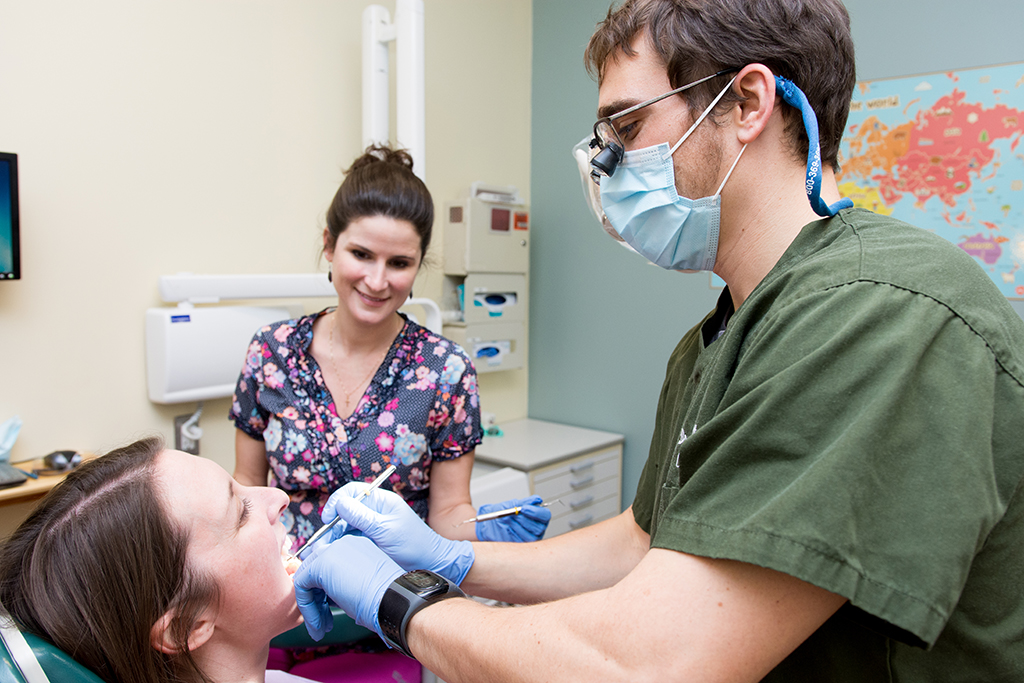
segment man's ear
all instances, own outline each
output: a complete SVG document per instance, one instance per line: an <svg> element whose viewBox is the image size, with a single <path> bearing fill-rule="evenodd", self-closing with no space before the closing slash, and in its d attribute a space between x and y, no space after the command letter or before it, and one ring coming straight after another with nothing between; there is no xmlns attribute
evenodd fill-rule
<svg viewBox="0 0 1024 683"><path fill-rule="evenodd" d="M775 96L776 86L773 72L766 66L756 63L745 66L737 75L733 86L744 100L736 104L735 114L738 130L737 135L740 142L746 144L753 142L765 129L775 108Z"/></svg>
<svg viewBox="0 0 1024 683"><path fill-rule="evenodd" d="M172 611L168 611L155 622L150 631L150 639L152 647L168 655L174 655L181 654L182 650L179 644L175 642L171 629L171 624L174 616ZM189 651L193 651L207 642L214 633L214 622L212 613L205 609L191 627L186 646Z"/></svg>

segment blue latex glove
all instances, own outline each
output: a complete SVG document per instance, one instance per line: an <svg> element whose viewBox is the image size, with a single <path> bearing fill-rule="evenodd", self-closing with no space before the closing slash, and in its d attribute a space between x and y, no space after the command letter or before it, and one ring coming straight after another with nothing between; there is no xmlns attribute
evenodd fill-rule
<svg viewBox="0 0 1024 683"><path fill-rule="evenodd" d="M475 529L478 540L485 541L525 542L541 540L545 532L552 515L549 509L536 505L543 500L538 496L532 496L528 498L509 500L501 503L484 505L479 508L478 514L498 511L522 505L522 509L518 514L476 523Z"/></svg>
<svg viewBox="0 0 1024 683"><path fill-rule="evenodd" d="M321 513L322 520L327 523L340 516L344 521L335 526L328 535L337 538L354 527L367 536L396 563L406 570L425 569L435 572L460 585L476 558L470 541L455 541L442 537L425 524L402 497L390 491L378 489L360 501L355 500L369 486L361 482L351 482L332 494Z"/></svg>
<svg viewBox="0 0 1024 683"><path fill-rule="evenodd" d="M333 626L333 618L327 601L328 597L358 624L381 634L377 615L381 600L388 586L405 571L374 545L370 539L357 534L348 534L329 544L317 543L294 576L296 601L310 636L318 642Z"/></svg>

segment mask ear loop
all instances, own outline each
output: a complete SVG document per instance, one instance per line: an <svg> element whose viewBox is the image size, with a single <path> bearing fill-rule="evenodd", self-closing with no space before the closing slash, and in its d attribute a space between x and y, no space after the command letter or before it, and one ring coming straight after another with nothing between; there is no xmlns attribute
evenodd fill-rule
<svg viewBox="0 0 1024 683"><path fill-rule="evenodd" d="M805 187L811 207L821 217L832 217L840 210L853 207L853 202L848 198L844 198L829 206L820 197L822 169L821 168L820 141L816 116L804 93L791 80L775 75L775 82L783 101L799 110L808 136L809 144Z"/></svg>
<svg viewBox="0 0 1024 683"><path fill-rule="evenodd" d="M672 156L679 147L692 133L697 127L709 114L725 94L731 87L735 79L735 75L720 93L716 96L712 102L703 112L700 116L684 134L680 140L670 149L668 156Z"/></svg>
<svg viewBox="0 0 1024 683"><path fill-rule="evenodd" d="M721 194L721 192L736 166L746 148L747 148L747 144L744 144L725 177L716 192L714 196L717 196Z"/></svg>

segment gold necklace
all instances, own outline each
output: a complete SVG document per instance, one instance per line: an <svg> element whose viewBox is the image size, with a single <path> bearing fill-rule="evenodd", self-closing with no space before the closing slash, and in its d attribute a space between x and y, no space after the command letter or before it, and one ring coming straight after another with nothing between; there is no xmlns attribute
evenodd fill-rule
<svg viewBox="0 0 1024 683"><path fill-rule="evenodd" d="M390 348L390 344L384 351L377 363L372 366L370 373L359 382L352 387L352 389L346 392L344 386L341 386L342 391L345 392L345 401L344 405L345 411L345 416L349 414L348 408L351 402L352 394L365 383L372 378ZM341 374L335 361L334 346L333 340L335 324L332 319L329 330L329 353L332 367L338 378L340 387Z"/></svg>

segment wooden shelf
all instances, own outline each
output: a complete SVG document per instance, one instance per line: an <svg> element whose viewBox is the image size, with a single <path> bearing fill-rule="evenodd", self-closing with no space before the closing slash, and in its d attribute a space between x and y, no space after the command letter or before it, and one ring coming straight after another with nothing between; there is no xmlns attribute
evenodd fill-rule
<svg viewBox="0 0 1024 683"><path fill-rule="evenodd" d="M12 504L31 502L41 499L47 493L58 483L63 480L66 475L46 475L40 474L37 479L30 478L24 483L16 486L0 489L0 507ZM15 463L14 466L27 472L44 467L42 459ZM95 456L85 455L86 459Z"/></svg>

